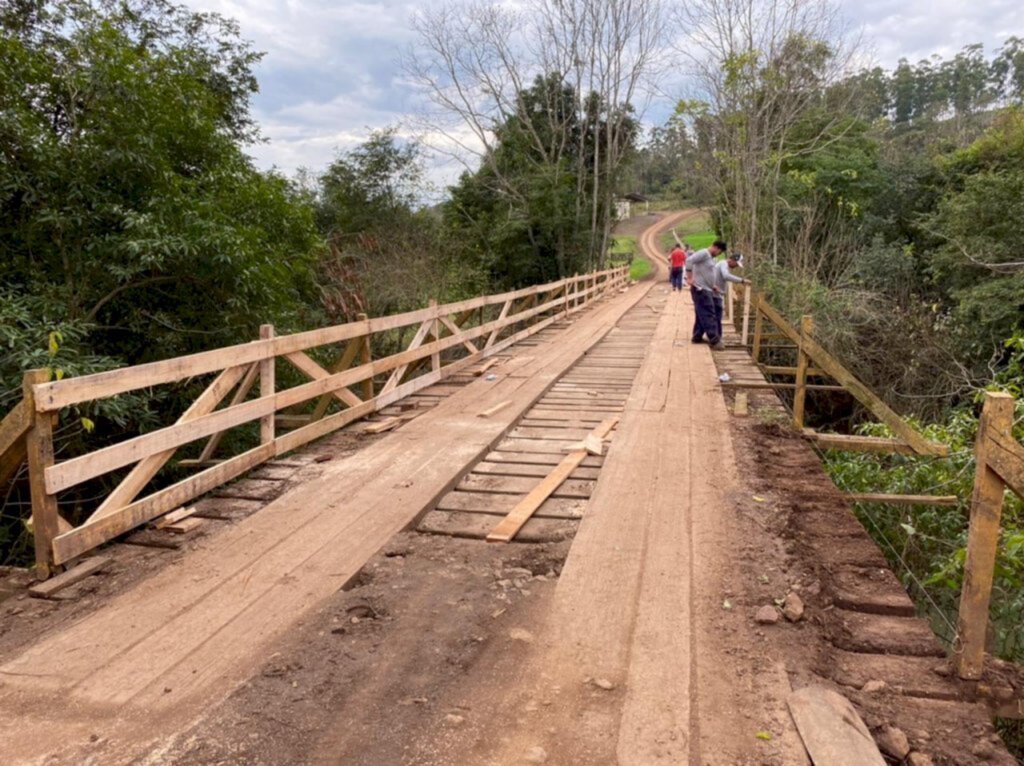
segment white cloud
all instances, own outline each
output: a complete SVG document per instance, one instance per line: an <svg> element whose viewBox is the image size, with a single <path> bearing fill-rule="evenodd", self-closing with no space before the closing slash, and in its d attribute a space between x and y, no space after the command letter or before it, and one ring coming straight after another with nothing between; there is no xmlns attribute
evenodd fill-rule
<svg viewBox="0 0 1024 766"><path fill-rule="evenodd" d="M444 0L357 2L322 0L184 0L197 10L214 11L239 20L243 36L268 53L257 70L262 90L254 100L254 112L269 143L251 147L251 153L261 167L275 166L288 174L303 166L315 171L324 168L340 150L350 149L367 138L369 130L403 122L419 102L419 95L406 80L398 62L401 52L416 41L410 22L415 10ZM955 0L843 0L843 10L853 29L860 30L869 49L865 59L890 68L903 56L914 62L934 54L950 56L966 45L980 41L991 54L1009 35L1024 35L1024 7L1019 0L983 0L968 4ZM653 104L648 118L658 122L672 111L671 97ZM439 184L455 177L459 167L438 163L432 175Z"/></svg>

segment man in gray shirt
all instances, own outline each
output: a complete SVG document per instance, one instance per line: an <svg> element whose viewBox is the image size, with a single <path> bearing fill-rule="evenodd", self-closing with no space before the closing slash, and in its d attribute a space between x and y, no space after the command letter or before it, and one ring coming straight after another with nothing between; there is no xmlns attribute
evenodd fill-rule
<svg viewBox="0 0 1024 766"><path fill-rule="evenodd" d="M690 289L696 316L692 336L692 343L702 343L706 334L707 341L715 351L722 349L721 334L716 317L716 310L714 298L717 287L718 277L715 261L716 257L727 250L727 244L721 240L717 240L708 248L697 251L688 257L685 265L687 281Z"/></svg>
<svg viewBox="0 0 1024 766"><path fill-rule="evenodd" d="M715 263L716 275L716 281L714 293L715 312L717 329L720 337L724 337L722 329L722 321L724 313L724 303L727 293L727 283L748 284L750 280L739 277L731 273L731 269L742 268L742 255L737 253L730 253L726 259Z"/></svg>

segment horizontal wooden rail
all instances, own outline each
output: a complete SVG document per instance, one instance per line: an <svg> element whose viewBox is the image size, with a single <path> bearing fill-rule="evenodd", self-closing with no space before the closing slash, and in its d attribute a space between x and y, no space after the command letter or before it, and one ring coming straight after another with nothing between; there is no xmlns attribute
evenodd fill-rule
<svg viewBox="0 0 1024 766"><path fill-rule="evenodd" d="M909 495L878 493L846 493L845 497L852 502L859 503L875 503L899 505L945 506L949 507L956 506L959 502L959 498L955 496Z"/></svg>
<svg viewBox="0 0 1024 766"><path fill-rule="evenodd" d="M30 465L39 570L44 573L237 477L261 463L295 449L493 355L628 283L628 266L559 280L548 284L418 310L275 338L271 325L263 326L259 341L93 375L48 382L44 372L26 376L26 399L0 423L0 457L17 449L16 444L36 445ZM56 464L52 456L52 431L38 426L64 407L211 373L218 375L177 421L167 426ZM72 529L56 516L56 496L60 492L133 464L132 470L84 523ZM137 497L180 447L200 439L210 439L197 462L204 469L142 498ZM212 458L223 433L244 424L260 422L260 444L219 462ZM373 334L411 326L418 328L407 349L373 360L370 340ZM294 430L278 435L275 421L280 411L305 406L314 401L313 412ZM277 391L274 361L280 356L309 381ZM311 348L346 343L338 362L324 367L307 353ZM486 322L483 309L501 306L497 318ZM387 382L375 392L375 383L387 375ZM330 414L331 401L343 409Z"/></svg>

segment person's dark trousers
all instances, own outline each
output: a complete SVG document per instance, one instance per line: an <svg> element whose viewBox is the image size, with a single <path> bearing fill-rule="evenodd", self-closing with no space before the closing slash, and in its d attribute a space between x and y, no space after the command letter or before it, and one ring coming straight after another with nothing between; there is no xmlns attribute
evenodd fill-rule
<svg viewBox="0 0 1024 766"><path fill-rule="evenodd" d="M670 279L673 290L682 290L683 276L683 267L671 267Z"/></svg>
<svg viewBox="0 0 1024 766"><path fill-rule="evenodd" d="M715 315L715 325L719 339L724 337L723 327L724 305L724 300L723 296L717 294L713 296L713 300Z"/></svg>
<svg viewBox="0 0 1024 766"><path fill-rule="evenodd" d="M705 334L710 344L714 345L720 342L720 334L717 328L713 293L709 290L699 290L695 287L690 288L696 316L692 341L699 342Z"/></svg>

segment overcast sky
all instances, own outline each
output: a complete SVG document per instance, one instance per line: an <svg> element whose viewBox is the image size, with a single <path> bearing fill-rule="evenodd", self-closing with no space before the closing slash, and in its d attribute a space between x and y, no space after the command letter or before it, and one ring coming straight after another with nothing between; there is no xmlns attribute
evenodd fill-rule
<svg viewBox="0 0 1024 766"><path fill-rule="evenodd" d="M240 21L243 36L267 54L257 70L261 89L254 101L254 111L268 143L251 148L260 167L276 167L289 175L302 166L319 172L339 153L365 140L369 130L397 123L416 108L416 95L405 82L397 58L416 39L408 23L415 9L441 0L358 2L347 0L185 0L197 10L215 11ZM852 28L860 31L877 64L892 67L901 56L915 62L933 54L948 55L971 43L981 42L990 53L1011 35L1024 36L1024 3L1018 0L843 0L842 5Z"/></svg>

